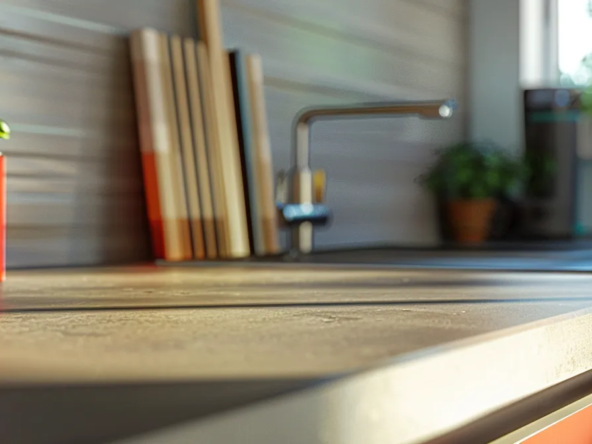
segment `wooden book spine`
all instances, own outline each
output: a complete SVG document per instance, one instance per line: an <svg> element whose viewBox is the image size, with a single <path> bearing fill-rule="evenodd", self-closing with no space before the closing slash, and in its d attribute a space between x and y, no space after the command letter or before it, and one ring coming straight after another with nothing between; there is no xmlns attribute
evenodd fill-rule
<svg viewBox="0 0 592 444"><path fill-rule="evenodd" d="M171 261L186 259L174 201L170 161L170 130L166 108L166 95L164 90L163 65L160 36L157 31L150 29L142 29L133 33L131 37L131 50L133 66L135 92L145 193L155 257Z"/></svg>
<svg viewBox="0 0 592 444"><path fill-rule="evenodd" d="M206 255L207 259L214 259L218 257L218 250L216 238L216 227L212 195L212 187L210 181L210 170L206 144L206 134L204 126L204 113L202 109L202 95L200 89L200 82L197 61L197 50L196 41L187 37L184 42L185 63L190 110L191 124L193 138L194 154L197 170L197 175L199 187Z"/></svg>
<svg viewBox="0 0 592 444"><path fill-rule="evenodd" d="M170 42L177 121L177 125L182 156L182 175L184 179L184 183L193 251L193 257L198 260L206 257L203 233L202 214L200 200L194 151L188 96L187 82L185 70L184 50L182 40L179 36L170 36Z"/></svg>
<svg viewBox="0 0 592 444"><path fill-rule="evenodd" d="M275 204L274 191L273 166L264 92L264 80L261 56L249 53L246 57L246 65L251 111L252 160L254 175L256 179L255 184L257 209L263 246L262 254L278 254L280 250L278 218Z"/></svg>
<svg viewBox="0 0 592 444"><path fill-rule="evenodd" d="M250 255L248 236L245 204L243 190L243 181L240 164L236 123L234 113L234 101L232 95L229 62L226 52L223 47L221 29L219 1L215 0L197 0L197 9L201 25L200 32L208 50L217 129L220 145L220 153L224 188L228 235L228 253L230 257L236 258Z"/></svg>
<svg viewBox="0 0 592 444"><path fill-rule="evenodd" d="M193 258L189 221L188 208L183 176L183 163L178 130L178 118L175 103L172 69L172 63L168 36L164 34L160 34L160 44L162 55L163 64L161 65L163 72L165 100L165 109L167 120L169 140L170 145L169 156L170 179L172 190L172 198L174 205L178 228L180 235L184 260Z"/></svg>
<svg viewBox="0 0 592 444"><path fill-rule="evenodd" d="M224 178L222 172L222 160L220 154L220 141L218 132L217 117L215 111L213 89L207 48L202 42L198 42L196 50L200 83L203 102L207 154L212 188L214 217L216 225L216 230L219 256L223 258L228 258L232 256L229 251L229 241L228 218L226 200L226 196L224 186Z"/></svg>

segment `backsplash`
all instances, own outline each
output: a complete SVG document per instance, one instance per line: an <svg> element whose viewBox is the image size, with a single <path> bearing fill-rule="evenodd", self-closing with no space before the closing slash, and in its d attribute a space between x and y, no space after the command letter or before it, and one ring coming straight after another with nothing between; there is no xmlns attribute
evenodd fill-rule
<svg viewBox="0 0 592 444"><path fill-rule="evenodd" d="M0 0L0 73L2 97L0 115L12 124L13 139L2 147L8 157L8 239L7 258L9 267L84 265L135 261L149 259L149 239L145 217L127 39L128 32L144 25L188 35L194 34L194 2L185 0L119 0L108 5L99 0ZM454 97L462 104L465 97L465 47L466 13L463 0L372 0L365 4L352 0L313 1L221 0L226 46L238 45L259 52L263 58L268 112L275 171L289 167L292 118L300 108L314 104L332 104L387 99L424 99ZM430 198L417 188L414 179L425 167L432 149L465 136L465 113L451 122L430 122L411 119L318 123L312 134L313 165L328 170L328 202L337 216L331 229L319 232L316 244L323 248L351 242L430 244L437 236Z"/></svg>

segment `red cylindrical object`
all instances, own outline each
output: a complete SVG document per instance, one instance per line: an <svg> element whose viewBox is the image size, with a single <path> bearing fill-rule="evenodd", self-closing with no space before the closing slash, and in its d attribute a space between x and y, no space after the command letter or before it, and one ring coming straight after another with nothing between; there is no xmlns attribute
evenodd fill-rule
<svg viewBox="0 0 592 444"><path fill-rule="evenodd" d="M3 282L6 278L6 224L7 226L6 217L7 198L6 195L6 157L0 152L0 281Z"/></svg>

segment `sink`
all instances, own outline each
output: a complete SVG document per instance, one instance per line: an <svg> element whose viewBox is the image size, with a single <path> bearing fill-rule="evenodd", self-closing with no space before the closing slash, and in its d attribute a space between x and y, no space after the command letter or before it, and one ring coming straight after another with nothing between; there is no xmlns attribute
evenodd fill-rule
<svg viewBox="0 0 592 444"><path fill-rule="evenodd" d="M250 266L278 264L289 264L360 265L393 266L399 268L435 268L489 270L542 271L592 271L592 242L573 242L559 243L499 243L476 248L464 248L456 246L444 246L436 248L406 248L395 246L326 250L296 257L287 255L231 261L216 262L220 264L238 264ZM188 262L189 265L210 264L213 262Z"/></svg>
<svg viewBox="0 0 592 444"><path fill-rule="evenodd" d="M319 252L301 259L306 262L316 263L393 265L398 267L431 268L514 270L534 271L539 270L556 271L592 271L592 250L539 250L519 249L515 250L505 249L409 249L392 248L378 248L338 251Z"/></svg>

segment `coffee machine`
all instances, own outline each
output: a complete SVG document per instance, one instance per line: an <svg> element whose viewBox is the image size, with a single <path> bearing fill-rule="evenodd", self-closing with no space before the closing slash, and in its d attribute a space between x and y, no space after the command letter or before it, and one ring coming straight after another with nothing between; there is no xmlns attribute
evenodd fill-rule
<svg viewBox="0 0 592 444"><path fill-rule="evenodd" d="M524 90L525 154L531 173L520 208L520 230L523 237L541 239L571 239L585 237L592 237L592 118L582 111L581 101L582 91L574 88L538 88Z"/></svg>

